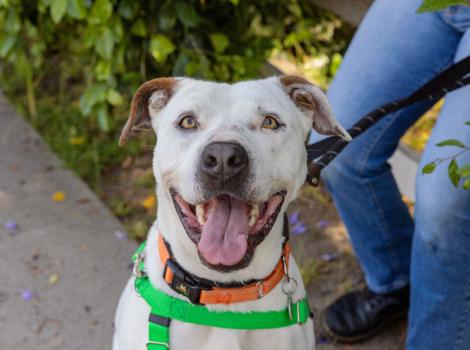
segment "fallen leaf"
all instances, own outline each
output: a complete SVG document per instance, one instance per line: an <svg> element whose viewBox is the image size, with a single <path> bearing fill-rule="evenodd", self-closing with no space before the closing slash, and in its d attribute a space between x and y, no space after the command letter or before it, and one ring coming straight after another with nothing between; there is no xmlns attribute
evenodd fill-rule
<svg viewBox="0 0 470 350"><path fill-rule="evenodd" d="M49 277L49 283L52 284L56 284L58 283L60 279L59 275L55 274L54 274Z"/></svg>
<svg viewBox="0 0 470 350"><path fill-rule="evenodd" d="M156 204L156 199L155 195L149 195L141 201L141 205L145 208L147 209L151 209L155 208Z"/></svg>
<svg viewBox="0 0 470 350"><path fill-rule="evenodd" d="M81 136L79 137L72 137L69 139L69 143L72 145L81 145L85 143L86 139L85 137Z"/></svg>
<svg viewBox="0 0 470 350"><path fill-rule="evenodd" d="M52 199L55 202L63 202L65 200L66 196L66 194L65 193L61 191L58 191L54 193L53 192Z"/></svg>

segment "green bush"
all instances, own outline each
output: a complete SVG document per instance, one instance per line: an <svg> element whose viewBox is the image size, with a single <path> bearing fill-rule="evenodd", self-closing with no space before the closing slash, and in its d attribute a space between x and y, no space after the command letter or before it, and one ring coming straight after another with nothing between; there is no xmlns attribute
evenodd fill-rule
<svg viewBox="0 0 470 350"><path fill-rule="evenodd" d="M275 0L246 1L240 0L177 0L173 1L115 0L0 0L0 75L3 89L32 121L52 146L66 162L94 186L98 180L102 167L121 159L125 152L118 152L115 144L116 136L127 113L128 100L137 87L144 81L157 76L188 76L221 81L235 81L259 76L260 69L273 50L282 50L297 58L320 53L331 58L344 50L349 36L341 30L341 22L332 15L320 11L306 1L294 0L279 1ZM138 152L140 148L131 146L126 152Z"/></svg>

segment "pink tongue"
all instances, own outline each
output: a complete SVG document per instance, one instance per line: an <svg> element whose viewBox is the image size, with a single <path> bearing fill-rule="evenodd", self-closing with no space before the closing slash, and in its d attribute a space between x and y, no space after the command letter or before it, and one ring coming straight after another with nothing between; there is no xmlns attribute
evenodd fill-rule
<svg viewBox="0 0 470 350"><path fill-rule="evenodd" d="M208 204L206 209L207 217L207 222L203 225L201 238L198 247L199 251L208 263L212 265L219 265L232 266L239 262L244 256L247 250L247 239L249 227L248 206L243 202L224 195L212 199Z"/></svg>

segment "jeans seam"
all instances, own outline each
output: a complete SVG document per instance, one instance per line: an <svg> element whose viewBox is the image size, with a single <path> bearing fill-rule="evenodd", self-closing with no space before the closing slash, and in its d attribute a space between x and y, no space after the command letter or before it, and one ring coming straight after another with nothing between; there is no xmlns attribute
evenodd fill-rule
<svg viewBox="0 0 470 350"><path fill-rule="evenodd" d="M390 246L390 236L386 233L387 229L387 225L385 223L384 214L381 207L380 202L377 198L375 191L370 181L364 181L366 190L369 194L373 200L376 207L380 215L380 233L383 239L386 244L388 253L392 260L392 267L395 273L398 269L400 264L399 259L397 255ZM361 173L364 173L364 169L369 158L373 150L383 135L388 129L392 124L395 118L398 118L402 113L403 109L402 111L397 111L394 118L385 118L389 121L386 125L382 125L382 129L378 136L376 137L374 142L370 144L370 147L368 147L367 152L364 152L364 156L361 160L361 165L360 169Z"/></svg>
<svg viewBox="0 0 470 350"><path fill-rule="evenodd" d="M459 325L456 336L456 340L453 349L456 350L460 350L464 349L462 347L463 335L465 328L464 326L467 321L469 312L470 302L470 279L467 279L467 282L465 288L464 303L464 307L460 309L462 310L461 315L459 322Z"/></svg>

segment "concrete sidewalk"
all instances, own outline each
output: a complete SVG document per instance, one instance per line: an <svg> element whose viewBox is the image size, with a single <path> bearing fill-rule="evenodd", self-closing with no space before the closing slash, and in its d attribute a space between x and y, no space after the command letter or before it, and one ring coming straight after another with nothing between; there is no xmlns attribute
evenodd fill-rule
<svg viewBox="0 0 470 350"><path fill-rule="evenodd" d="M37 134L7 103L4 97L0 95L0 349L28 350L33 349L102 350L111 348L114 310L121 291L130 275L129 260L136 245L132 242L117 239L114 232L123 229L120 224L90 189L72 173L63 167L60 162L48 149ZM62 202L54 202L51 197L57 191L64 191L67 198ZM4 227L13 227L16 221L18 229Z"/></svg>

